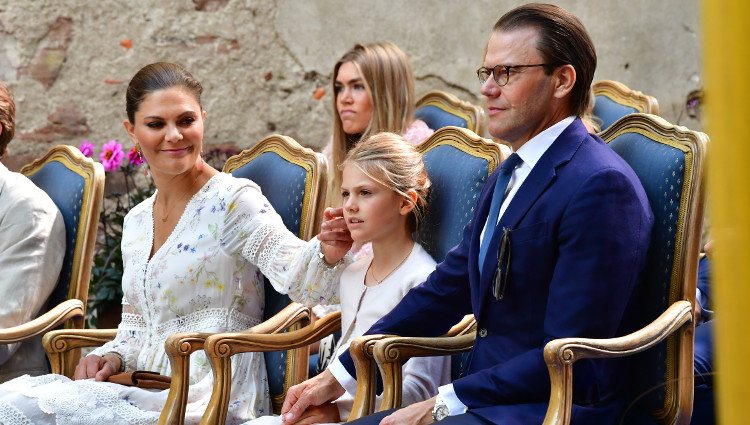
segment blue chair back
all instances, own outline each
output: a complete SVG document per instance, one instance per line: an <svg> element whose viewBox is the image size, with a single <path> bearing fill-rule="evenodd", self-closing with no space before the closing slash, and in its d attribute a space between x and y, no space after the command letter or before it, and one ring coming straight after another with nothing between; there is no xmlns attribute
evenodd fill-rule
<svg viewBox="0 0 750 425"><path fill-rule="evenodd" d="M655 98L629 88L623 84L615 81L604 80L596 82L592 85L592 89L594 97L593 115L601 122L601 131L605 130L622 117L632 113L639 113L659 114L658 102Z"/></svg>
<svg viewBox="0 0 750 425"><path fill-rule="evenodd" d="M430 129L437 130L444 127L451 126L459 127L468 129L480 135L484 133L486 125L486 116L483 109L467 102L462 101L450 94L440 91L430 91L417 101L415 110L414 117L425 122Z"/></svg>
<svg viewBox="0 0 750 425"><path fill-rule="evenodd" d="M60 211L64 222L66 234L66 247L60 275L58 282L49 299L48 304L53 307L68 299L80 299L86 307L91 269L99 216L103 198L104 182L104 173L102 165L83 156L76 147L60 145L52 148L45 156L22 168L21 172L39 187L46 192ZM69 328L83 328L83 318L77 318L65 325Z"/></svg>
<svg viewBox="0 0 750 425"><path fill-rule="evenodd" d="M432 184L428 197L428 207L416 233L415 238L430 254L437 262L441 262L449 251L459 243L463 234L463 228L470 220L485 181L492 172L509 153L509 148L481 138L472 132L458 127L446 127L436 131L429 139L416 147L422 153L426 168Z"/></svg>
<svg viewBox="0 0 750 425"><path fill-rule="evenodd" d="M472 132L459 127L446 127L437 130L431 137L417 147L422 154L425 165L432 184L428 198L428 207L416 233L415 238L437 262L443 261L447 253L461 241L464 226L470 221L483 186L487 178L510 152L507 147L481 138ZM469 352L451 356L451 381L459 378L464 370L469 358Z"/></svg>
<svg viewBox="0 0 750 425"><path fill-rule="evenodd" d="M626 311L625 325L620 334L624 334L641 328L663 313L672 303L683 299L694 303L700 231L703 210L702 197L702 170L707 138L704 134L689 131L683 127L674 127L655 115L635 114L622 119L602 134L602 139L632 167L645 189L655 220L645 271L641 281L636 288ZM634 403L625 414L629 417L639 417L639 412L646 412L661 423L672 423L675 417L688 417L692 408L693 368L693 327L688 325L662 343L633 357L628 367L633 368L629 376L628 389Z"/></svg>
<svg viewBox="0 0 750 425"><path fill-rule="evenodd" d="M309 240L317 229L325 202L324 198L327 167L323 156L301 146L291 138L282 136L271 136L262 140L252 148L229 158L223 170L236 177L249 179L259 185L262 192L279 215L287 228L302 239ZM279 412L288 388L304 378L295 376L298 362L308 360L304 349L264 353L270 392L275 411ZM264 288L264 311L263 320L269 319L291 303L290 299L287 295L278 293L266 278Z"/></svg>

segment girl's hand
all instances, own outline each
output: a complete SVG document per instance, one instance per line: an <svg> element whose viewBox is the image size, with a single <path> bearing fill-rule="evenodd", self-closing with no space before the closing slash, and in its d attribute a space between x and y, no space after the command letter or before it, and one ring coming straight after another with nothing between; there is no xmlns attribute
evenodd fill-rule
<svg viewBox="0 0 750 425"><path fill-rule="evenodd" d="M93 378L97 381L106 381L108 377L116 373L120 370L121 367L119 358L109 355L102 356L94 355L88 355L80 360L78 365L76 367L73 378L76 380Z"/></svg>
<svg viewBox="0 0 750 425"><path fill-rule="evenodd" d="M353 242L351 235L346 225L343 215L343 208L327 208L324 212L324 221L321 227L321 231L317 238L321 241L321 246L325 255L325 261L330 265L337 263L351 249Z"/></svg>

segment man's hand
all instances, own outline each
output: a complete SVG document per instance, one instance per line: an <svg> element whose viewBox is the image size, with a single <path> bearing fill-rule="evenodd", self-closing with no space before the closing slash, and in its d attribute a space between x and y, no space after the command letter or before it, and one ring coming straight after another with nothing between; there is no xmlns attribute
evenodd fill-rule
<svg viewBox="0 0 750 425"><path fill-rule="evenodd" d="M327 208L324 212L324 221L321 226L321 233L317 236L321 243L326 262L331 265L337 263L351 248L353 241L350 234L343 217L343 208Z"/></svg>
<svg viewBox="0 0 750 425"><path fill-rule="evenodd" d="M297 422L304 418L305 411L311 406L319 406L332 401L344 394L345 390L336 380L329 370L325 370L321 374L302 383L291 387L288 391L281 411L281 415L284 425L302 423L309 423L307 422Z"/></svg>
<svg viewBox="0 0 750 425"><path fill-rule="evenodd" d="M108 377L116 373L121 369L120 359L115 356L109 355L102 356L94 355L88 355L80 360L74 372L74 380L86 379L93 378L97 381L106 381Z"/></svg>
<svg viewBox="0 0 750 425"><path fill-rule="evenodd" d="M432 415L432 411L435 405L436 397L417 403L415 403L404 408L400 409L381 420L380 425L420 425L433 423Z"/></svg>

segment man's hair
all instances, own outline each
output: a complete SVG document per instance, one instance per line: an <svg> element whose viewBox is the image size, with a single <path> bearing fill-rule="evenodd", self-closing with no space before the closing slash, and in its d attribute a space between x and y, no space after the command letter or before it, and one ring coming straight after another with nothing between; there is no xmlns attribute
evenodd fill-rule
<svg viewBox="0 0 750 425"><path fill-rule="evenodd" d="M2 132L0 135L0 158L5 154L7 146L14 136L15 128L15 105L13 97L7 86L0 80L0 126L2 126Z"/></svg>
<svg viewBox="0 0 750 425"><path fill-rule="evenodd" d="M556 5L536 3L531 3L514 9L505 14L496 23L492 31L508 31L524 28L534 28L538 31L539 37L537 48L541 54L544 62L551 66L544 70L550 74L552 68L568 64L573 66L576 72L576 81L571 93L570 105L573 113L577 116L582 116L590 102L590 88L596 68L597 61L596 52L592 41L584 26L578 18L566 10Z"/></svg>

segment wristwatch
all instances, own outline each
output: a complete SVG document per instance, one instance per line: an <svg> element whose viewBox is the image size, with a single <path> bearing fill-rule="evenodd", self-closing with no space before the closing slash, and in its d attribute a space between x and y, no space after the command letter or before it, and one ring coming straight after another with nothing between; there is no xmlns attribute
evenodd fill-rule
<svg viewBox="0 0 750 425"><path fill-rule="evenodd" d="M447 405L439 394L436 398L435 404L433 408L432 415L432 419L436 422L441 420L449 416L449 410Z"/></svg>

